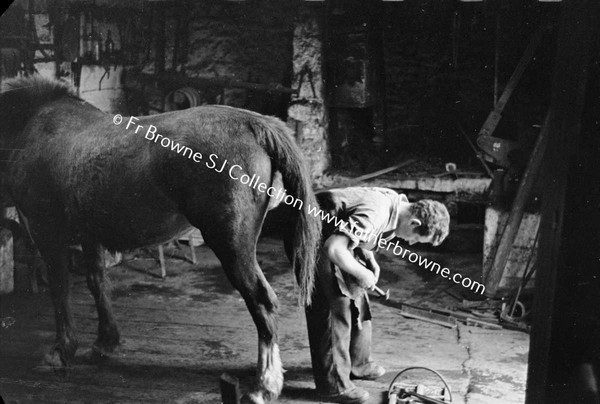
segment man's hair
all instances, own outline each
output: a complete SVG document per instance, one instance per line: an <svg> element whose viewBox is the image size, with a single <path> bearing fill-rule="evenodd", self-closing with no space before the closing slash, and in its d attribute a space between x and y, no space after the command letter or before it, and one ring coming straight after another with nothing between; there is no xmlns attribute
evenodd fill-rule
<svg viewBox="0 0 600 404"><path fill-rule="evenodd" d="M449 213L445 205L437 201L426 199L411 203L410 210L412 215L416 218L420 220L422 224L414 230L421 236L433 236L431 241L434 246L440 245L447 236L449 232L449 226L450 218Z"/></svg>

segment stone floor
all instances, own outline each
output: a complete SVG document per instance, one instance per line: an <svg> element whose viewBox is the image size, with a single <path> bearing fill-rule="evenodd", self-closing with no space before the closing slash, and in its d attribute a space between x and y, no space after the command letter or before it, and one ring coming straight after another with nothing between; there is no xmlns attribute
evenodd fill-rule
<svg viewBox="0 0 600 404"><path fill-rule="evenodd" d="M0 302L0 318L13 319L0 328L0 395L5 401L22 403L115 402L220 403L218 378L224 371L238 378L244 391L251 385L256 357L256 335L253 324L239 295L226 280L218 261L206 246L196 248L200 263L196 265L168 254L183 255L185 250L167 251L167 279L160 279L158 263L152 258L130 256L125 263L110 269L114 307L121 329L124 344L113 357L99 363L87 361L87 352L95 337L96 313L83 276L76 274L73 278L75 316L80 340L80 350L74 365L62 374L39 366L40 359L53 341L54 329L51 303L47 292L34 295L23 293L2 296ZM439 371L451 387L456 404L524 403L529 336L525 333L505 330L491 330L461 325L454 329L403 317L397 307L398 301L426 307L448 308L459 303L454 296L462 294L461 288L389 254L381 256L382 276L380 286L391 290L390 302L373 301L374 329L373 357L389 370L379 381L357 383L371 392L371 403L382 403L390 382L400 370L410 366L427 366ZM319 402L314 394L304 316L297 306L292 274L279 239L263 237L259 243L259 262L281 301L280 343L286 381L279 403ZM475 277L480 269L480 254L435 254L422 252L453 270ZM421 373L408 382L436 385L437 381Z"/></svg>

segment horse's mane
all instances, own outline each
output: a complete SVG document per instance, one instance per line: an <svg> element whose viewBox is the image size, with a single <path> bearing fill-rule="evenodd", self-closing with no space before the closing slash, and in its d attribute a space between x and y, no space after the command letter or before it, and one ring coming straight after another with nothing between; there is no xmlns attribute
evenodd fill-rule
<svg viewBox="0 0 600 404"><path fill-rule="evenodd" d="M31 116L41 107L50 102L66 97L77 98L76 94L71 86L67 83L63 81L48 79L38 75L33 76L12 78L3 82L0 91L0 121L3 127L0 129L0 133L14 136L18 134L19 129L22 129Z"/></svg>

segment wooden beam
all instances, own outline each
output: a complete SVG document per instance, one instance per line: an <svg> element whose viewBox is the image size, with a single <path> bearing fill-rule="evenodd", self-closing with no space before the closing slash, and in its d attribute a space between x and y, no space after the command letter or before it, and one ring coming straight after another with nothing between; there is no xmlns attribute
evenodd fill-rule
<svg viewBox="0 0 600 404"><path fill-rule="evenodd" d="M494 109L489 115L483 125L479 133L479 136L491 136L495 130L501 118L501 115L506 105L510 99L528 65L532 59L536 50L540 43L544 33L547 28L546 24L542 24L532 36L527 47L523 53L519 62L516 67L500 97L500 99L494 104Z"/></svg>
<svg viewBox="0 0 600 404"><path fill-rule="evenodd" d="M256 91L260 91L276 93L297 94L299 90L290 88L277 84L269 84L251 83L225 77L217 78L187 77L181 74L167 72L160 74L151 74L130 72L128 76L131 80L135 80L167 90L171 90L186 86L205 88L209 87L226 88L241 88Z"/></svg>
<svg viewBox="0 0 600 404"><path fill-rule="evenodd" d="M556 397L550 395L549 375L551 374L551 346L554 322L560 319L554 319L556 298L558 269L565 265L564 254L560 253L568 169L572 143L578 135L584 102L588 68L594 31L600 20L600 9L597 0L565 0L554 67L551 99L547 123L549 135L544 170L546 177L542 200L539 244L536 268L537 272L529 357L528 380L526 395L526 404L554 402Z"/></svg>
<svg viewBox="0 0 600 404"><path fill-rule="evenodd" d="M154 33L155 47L155 73L163 73L165 70L165 56L166 38L166 34L165 30L166 22L165 10L160 6L154 8L152 12L156 14L156 25Z"/></svg>

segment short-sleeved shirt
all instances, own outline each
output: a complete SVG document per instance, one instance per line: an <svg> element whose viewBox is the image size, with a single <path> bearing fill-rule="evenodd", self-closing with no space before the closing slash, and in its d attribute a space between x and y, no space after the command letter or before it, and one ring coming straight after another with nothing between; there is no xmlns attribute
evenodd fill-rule
<svg viewBox="0 0 600 404"><path fill-rule="evenodd" d="M398 224L399 206L401 201L408 201L405 195L397 193L391 189L376 187L351 187L340 189L335 189L319 192L317 196L322 210L335 216L339 221L332 220L328 223L324 222L324 239L334 233L346 235L350 240L349 249L359 247L369 250L377 250L379 238L389 241L395 237L394 232ZM340 221L344 221L346 225L339 225Z"/></svg>
<svg viewBox="0 0 600 404"><path fill-rule="evenodd" d="M350 238L349 249L353 250L357 247L373 251L378 249L379 240L383 239L387 242L391 241L395 236L394 232L398 224L400 202L408 200L405 195L397 193L391 189L375 187L348 187L350 188L334 189L317 193L320 206L323 211L335 216L338 220L323 221L323 241L333 234L342 234ZM347 296L352 297L359 291L337 267L336 274L341 291ZM347 225L339 225L342 219Z"/></svg>

